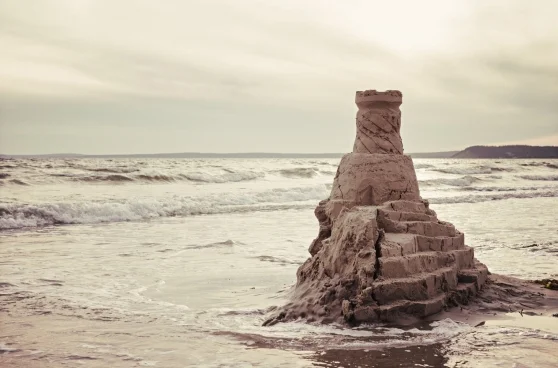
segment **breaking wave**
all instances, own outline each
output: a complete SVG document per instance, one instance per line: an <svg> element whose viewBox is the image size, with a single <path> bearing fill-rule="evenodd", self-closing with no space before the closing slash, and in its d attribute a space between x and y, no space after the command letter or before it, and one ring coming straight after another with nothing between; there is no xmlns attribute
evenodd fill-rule
<svg viewBox="0 0 558 368"><path fill-rule="evenodd" d="M119 174L131 173L141 171L138 169L116 168L82 168L85 170L95 172L115 173L121 173Z"/></svg>
<svg viewBox="0 0 558 368"><path fill-rule="evenodd" d="M168 182L173 181L176 179L174 177L166 175L159 174L153 175L149 175L141 174L143 175L139 175L135 176L136 178L144 181L163 182Z"/></svg>
<svg viewBox="0 0 558 368"><path fill-rule="evenodd" d="M67 167L75 169L93 172L110 173L122 174L126 174L136 172L140 169L123 166L117 167L91 167L86 165L74 163L67 163L66 166ZM48 166L53 167L50 165L46 165Z"/></svg>
<svg viewBox="0 0 558 368"><path fill-rule="evenodd" d="M528 191L545 190L554 189L554 186L521 186L523 187L515 186L488 186L482 187L478 186L476 187L463 187L462 190L465 191L488 192L507 192Z"/></svg>
<svg viewBox="0 0 558 368"><path fill-rule="evenodd" d="M87 177L75 178L73 179L79 181L92 182L124 182L131 181L135 180L127 176L118 174L112 174L114 175L102 176L93 176Z"/></svg>
<svg viewBox="0 0 558 368"><path fill-rule="evenodd" d="M313 207L317 201L327 197L329 193L324 185L310 187L276 189L259 192L250 192L219 194L215 193L201 197L189 196L174 196L166 198L144 198L113 202L73 202L26 204L16 204L0 205L0 229L12 229L67 224L85 224L127 221L135 221L161 217L182 216L259 211L283 209Z"/></svg>
<svg viewBox="0 0 558 368"><path fill-rule="evenodd" d="M543 175L521 175L520 178L525 180L542 181L558 181L558 175L551 175L547 176Z"/></svg>
<svg viewBox="0 0 558 368"><path fill-rule="evenodd" d="M474 167L461 167L441 168L437 168L432 170L435 171L448 174L468 175L483 174L489 174L495 172L507 171L511 171L512 169L507 168L484 166L478 166Z"/></svg>
<svg viewBox="0 0 558 368"><path fill-rule="evenodd" d="M290 178L309 178L313 177L317 175L317 171L313 168L293 168L291 169L283 169L278 171L279 174L285 177Z"/></svg>
<svg viewBox="0 0 558 368"><path fill-rule="evenodd" d="M318 201L328 197L329 192L324 185L314 187L292 188L285 188L256 192L213 194L201 197L187 196L174 196L167 198L144 198L113 202L70 202L31 204L16 204L0 205L0 230L68 224L87 224L129 221L137 221L163 217L204 215L261 211L268 211L301 208L312 208ZM558 189L550 190L526 192L499 192L479 195L475 194L447 197L430 198L429 203L436 204L475 203L497 200L546 197L558 197Z"/></svg>
<svg viewBox="0 0 558 368"><path fill-rule="evenodd" d="M264 177L265 173L249 172L241 172L225 171L224 173L218 174L213 174L201 172L179 174L175 176L162 174L145 174L129 175L117 174L105 175L83 176L78 176L75 174L62 173L50 174L56 177L69 178L74 181L83 182L110 182L114 183L137 182L160 182L187 181L201 183L222 183L246 181L253 180Z"/></svg>
<svg viewBox="0 0 558 368"><path fill-rule="evenodd" d="M21 180L17 179L12 179L8 181L13 184L25 186L29 185L29 184Z"/></svg>
<svg viewBox="0 0 558 368"><path fill-rule="evenodd" d="M414 163L414 168L417 169L432 168L435 166L431 164L420 163L416 163L415 165Z"/></svg>
<svg viewBox="0 0 558 368"><path fill-rule="evenodd" d="M220 174L214 174L202 172L198 172L182 174L181 176L192 182L212 183L216 183L237 182L254 180L265 176L263 172L243 171L236 172L229 170L225 170L225 172Z"/></svg>
<svg viewBox="0 0 558 368"><path fill-rule="evenodd" d="M531 163L524 163L520 164L520 166L524 166L529 167L529 166L533 167L546 167L552 169L558 169L558 163L540 162L533 162Z"/></svg>
<svg viewBox="0 0 558 368"><path fill-rule="evenodd" d="M463 187L469 186L476 182L483 181L477 177L471 176L465 176L463 177L453 179L443 178L434 179L419 181L419 184L428 186L439 185L445 185Z"/></svg>
<svg viewBox="0 0 558 368"><path fill-rule="evenodd" d="M516 192L498 193L487 195L467 195L448 197L440 197L428 199L431 204L445 204L468 203L476 203L496 200L515 199L531 198L554 197L558 197L558 190L548 190L546 191L524 192Z"/></svg>

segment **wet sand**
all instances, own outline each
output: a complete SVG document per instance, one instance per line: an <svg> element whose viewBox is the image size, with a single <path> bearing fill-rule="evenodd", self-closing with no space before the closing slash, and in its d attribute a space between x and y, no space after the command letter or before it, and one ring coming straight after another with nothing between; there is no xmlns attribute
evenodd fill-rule
<svg viewBox="0 0 558 368"><path fill-rule="evenodd" d="M2 313L2 325L0 353L0 365L7 368L68 366L73 367L135 367L146 366L169 367L235 367L239 366L272 367L479 367L503 366L552 368L558 360L558 318L551 315L558 312L558 292L544 289L537 285L507 277L493 275L484 293L468 305L454 308L425 320L402 326L365 326L357 328L356 332L384 328L391 333L398 331L396 339L381 334L357 336L331 335L324 339L315 339L307 335L291 338L268 336L259 333L213 332L210 336L192 331L186 326L163 324L156 321L142 323L132 320L111 321L99 310L98 319L59 315L53 315L38 304L36 314ZM451 334L438 340L437 334L430 335L435 321L441 322ZM503 303L512 308L530 298L532 307L524 307L517 312L501 312ZM503 292L502 288L510 289L512 283L518 293ZM421 332L426 333L422 339L415 338ZM255 315L256 320L264 317Z"/></svg>
<svg viewBox="0 0 558 368"><path fill-rule="evenodd" d="M58 317L36 316L17 321L18 326L27 324L27 328L12 330L8 321L2 335L4 341L12 339L17 340L19 344L0 346L0 363L2 367L52 367L56 366L83 367L129 367L152 366L165 367L186 366L229 367L246 366L269 367L380 367L390 368L401 367L480 367L503 366L552 368L558 359L557 342L558 318L543 316L522 316L515 314L494 315L494 319L485 319L485 325L471 328L446 342L398 347L384 348L379 344L375 349L374 339L362 339L354 344L325 349L298 346L288 347L289 342L254 341L254 337L236 336L237 343L231 343L230 336L213 336L210 347L206 338L198 336L199 342L188 340L189 349L185 351L182 331L170 330L160 337L166 339L163 347L148 326L117 325L107 330L104 326L94 326L87 320L77 321ZM115 345L120 346L120 352L113 354L103 354L103 348ZM47 339L56 339L57 343L52 345L47 351L43 350ZM81 343L79 348L69 355L68 349L76 349L70 341L76 339ZM131 345L134 351L143 350L146 356L128 353L127 348ZM533 327L540 331L539 337L531 334ZM215 353L214 362L207 356ZM205 364L197 362L198 359L206 360ZM23 340L26 348L20 350ZM157 360L148 360L155 355ZM130 336L134 342L130 345ZM417 326L406 326L411 329Z"/></svg>

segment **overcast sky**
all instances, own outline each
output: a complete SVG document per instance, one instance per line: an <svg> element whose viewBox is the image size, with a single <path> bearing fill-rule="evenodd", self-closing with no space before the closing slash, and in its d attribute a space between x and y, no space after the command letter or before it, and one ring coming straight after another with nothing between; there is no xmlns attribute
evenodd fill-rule
<svg viewBox="0 0 558 368"><path fill-rule="evenodd" d="M0 154L29 154L67 152L95 154L177 152L350 152L355 134L355 91L367 89L400 89L403 93L402 134L406 152L454 150L477 144L508 144L513 143L558 145L558 0L490 0L355 1L301 0L164 0L66 0L45 1L3 0L0 4Z"/></svg>

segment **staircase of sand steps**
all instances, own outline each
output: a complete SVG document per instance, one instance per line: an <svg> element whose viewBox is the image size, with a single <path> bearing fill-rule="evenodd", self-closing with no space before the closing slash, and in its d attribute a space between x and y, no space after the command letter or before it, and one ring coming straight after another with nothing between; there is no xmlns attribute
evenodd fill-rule
<svg viewBox="0 0 558 368"><path fill-rule="evenodd" d="M380 320L391 320L398 314L403 313L421 317L427 316L442 310L450 298L457 298L457 301L464 301L478 292L483 285L488 274L487 268L474 259L474 249L465 245L464 234L460 232L451 224L439 221L434 211L427 208L424 203L405 201L392 201L378 209L377 218L378 225L384 232L376 246L378 265L375 281L369 291L379 306Z"/></svg>

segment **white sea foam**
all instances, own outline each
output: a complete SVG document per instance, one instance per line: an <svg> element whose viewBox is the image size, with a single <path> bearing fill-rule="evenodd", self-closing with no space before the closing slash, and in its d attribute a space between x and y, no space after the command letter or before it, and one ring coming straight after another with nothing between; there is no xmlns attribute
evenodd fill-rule
<svg viewBox="0 0 558 368"><path fill-rule="evenodd" d="M279 188L255 192L243 192L213 193L197 196L174 196L159 198L139 198L116 202L69 202L53 203L0 205L0 229L8 229L43 226L60 224L98 223L107 222L132 221L160 217L242 212L301 206L301 202L312 201L311 205L327 196L328 192L325 185L314 186L294 188Z"/></svg>
<svg viewBox="0 0 558 368"><path fill-rule="evenodd" d="M310 178L316 176L318 170L314 168L308 167L297 167L299 168L284 169L278 170L278 173L283 176L289 178Z"/></svg>
<svg viewBox="0 0 558 368"><path fill-rule="evenodd" d="M426 185L430 186L437 185L444 185L462 187L469 186L474 183L482 180L473 176L468 175L458 178L440 178L436 179L424 180L419 181L419 185Z"/></svg>
<svg viewBox="0 0 558 368"><path fill-rule="evenodd" d="M431 164L421 163L414 163L414 168L417 169L423 169L432 168L435 166Z"/></svg>
<svg viewBox="0 0 558 368"><path fill-rule="evenodd" d="M215 330L221 333L225 332L243 339L262 342L266 342L276 345L286 344L292 347L307 348L315 349L324 346L331 348L356 348L381 349L391 347L400 347L430 344L448 340L471 329L469 325L456 322L450 319L445 319L431 324L429 329L420 329L414 328L409 330L371 325L364 325L357 328L348 328L336 325L323 325L298 322L280 323L263 329L260 324L254 324L254 319L259 322L258 313L249 313L244 312L236 314L232 313L221 314L219 319L207 321L205 326L210 330ZM371 342L368 338L374 338Z"/></svg>
<svg viewBox="0 0 558 368"><path fill-rule="evenodd" d="M231 172L227 172L225 171L221 173L197 172L185 173L180 175L190 181L196 182L211 183L219 183L234 182L247 181L265 177L265 173L261 172L249 171Z"/></svg>
<svg viewBox="0 0 558 368"><path fill-rule="evenodd" d="M217 159L193 160L82 159L70 160L52 159L48 160L15 160L1 167L4 179L0 179L2 194L0 206L0 229L9 229L60 224L97 223L124 221L135 221L160 217L242 212L314 206L318 201L328 197L338 160L266 159L223 160ZM482 161L436 160L422 161L418 158L414 163L421 188L435 195L427 195L432 203L472 203L513 198L558 197L558 178L549 163L535 160Z"/></svg>
<svg viewBox="0 0 558 368"><path fill-rule="evenodd" d="M197 197L193 196L171 197L154 199L144 198L132 199L120 202L75 202L28 204L24 205L14 204L0 206L0 229L12 229L63 224L85 224L127 221L136 221L159 217L182 216L259 211L293 208L310 207L314 206L316 202L328 196L328 192L325 186L301 188L277 189L262 192L215 194ZM452 203L474 203L515 198L558 197L558 190L548 190L544 191L493 193L431 198L429 202L435 204Z"/></svg>
<svg viewBox="0 0 558 368"><path fill-rule="evenodd" d="M558 175L522 175L518 177L525 180L542 181L558 181Z"/></svg>
<svg viewBox="0 0 558 368"><path fill-rule="evenodd" d="M460 166L456 165L456 166L451 167L437 168L433 170L435 171L448 174L470 175L481 174L489 174L493 172L493 168L486 166L473 166L475 167ZM494 170L497 171L499 170Z"/></svg>
<svg viewBox="0 0 558 368"><path fill-rule="evenodd" d="M429 202L435 204L458 203L476 203L497 200L529 198L558 197L558 190L553 190L538 191L526 192L516 192L496 193L488 195L478 195L474 194L448 197L437 197L429 199Z"/></svg>

